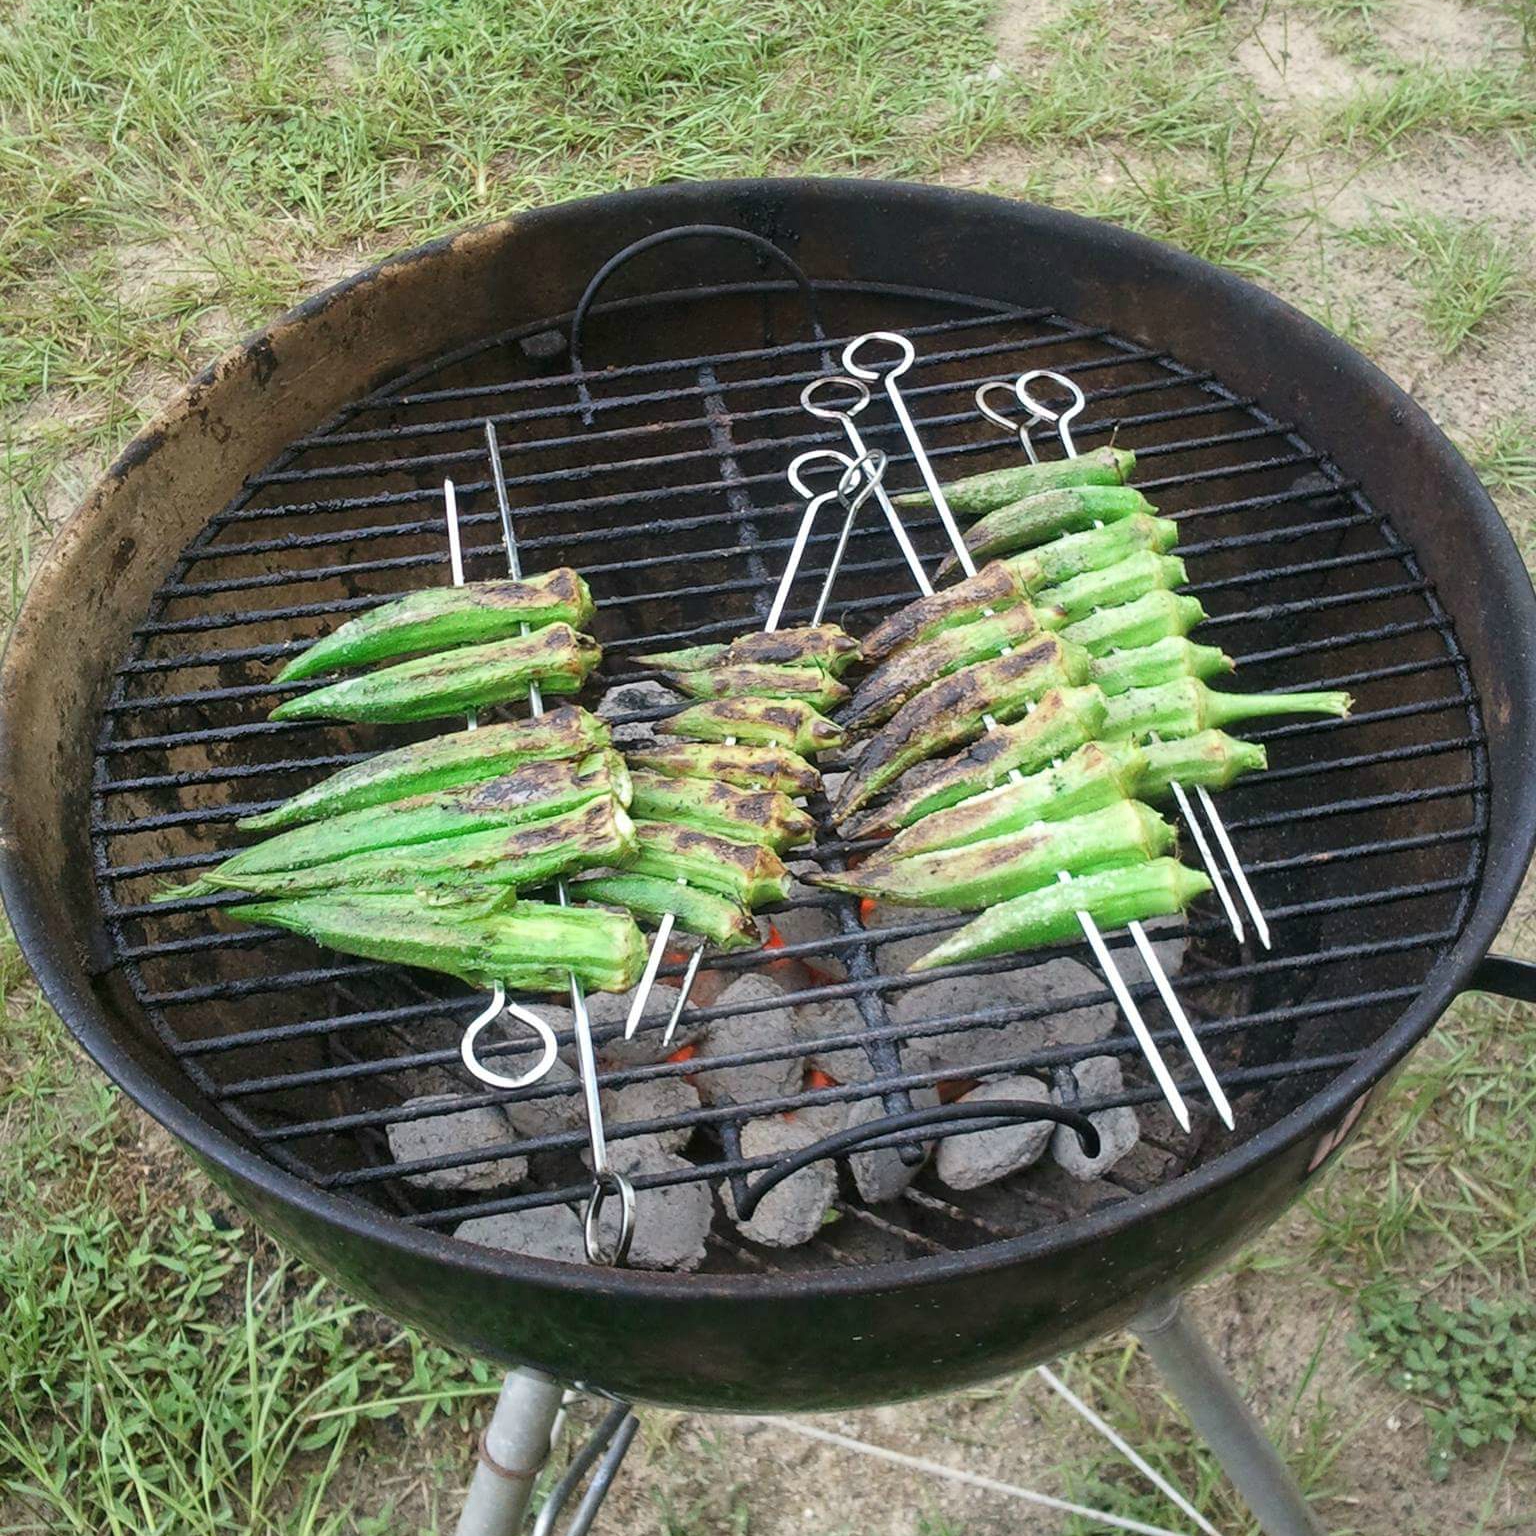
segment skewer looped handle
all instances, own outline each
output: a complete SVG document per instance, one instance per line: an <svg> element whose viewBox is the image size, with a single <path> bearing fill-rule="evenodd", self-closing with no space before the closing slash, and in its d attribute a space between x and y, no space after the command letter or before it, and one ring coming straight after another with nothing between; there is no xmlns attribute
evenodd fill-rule
<svg viewBox="0 0 1536 1536"><path fill-rule="evenodd" d="M491 1001L466 1029L460 1043L460 1057L467 1071L481 1082L498 1089L520 1089L540 1080L551 1068L557 1053L556 1039L549 1025L537 1015L515 1003L508 1002L504 986L498 982L493 989ZM541 1046L540 1058L530 1070L516 1077L509 1077L485 1066L477 1057L476 1044L481 1032L504 1013L510 1014L533 1030Z"/></svg>

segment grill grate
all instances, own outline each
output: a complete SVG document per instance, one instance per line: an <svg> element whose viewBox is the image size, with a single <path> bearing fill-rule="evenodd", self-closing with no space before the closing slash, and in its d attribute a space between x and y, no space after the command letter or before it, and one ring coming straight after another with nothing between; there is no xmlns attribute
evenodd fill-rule
<svg viewBox="0 0 1536 1536"><path fill-rule="evenodd" d="M606 682L646 678L625 657L757 628L798 517L781 476L792 454L840 439L804 414L796 398L838 343L758 344L797 313L789 284L758 281L605 303L592 310L590 353L623 345L631 359L578 381L549 340L570 318L541 321L417 369L295 442L194 540L158 594L116 676L98 740L91 828L102 915L120 969L150 1024L195 1083L267 1157L320 1188L349 1192L426 1227L584 1197L580 1127L467 1153L395 1163L385 1138L389 1124L507 1100L472 1088L458 1068L457 1035L481 1001L445 979L337 956L215 916L215 898L149 904L163 879L210 866L233 844L231 823L412 732L268 722L274 665L349 613L446 575L440 479L457 480L469 574L494 574L502 549L481 436L487 414L502 438L520 546L530 569L577 564L597 596ZM649 1121L609 1120L610 1142L665 1129L690 1131L685 1169L635 1177L639 1189L692 1180L743 1182L768 1161L739 1155L746 1119L872 1096L899 1110L911 1091L958 1075L925 1056L925 1042L962 1043L968 1075L1052 1071L1097 1054L1121 1056L1125 1093L1080 1107L1138 1106L1144 1141L1132 1169L1093 1187L1091 1199L1129 1199L1257 1131L1319 1089L1389 1027L1460 930L1484 855L1486 769L1477 703L1451 626L1411 552L1357 484L1282 422L1162 353L1057 315L924 290L817 283L829 333L899 325L920 347L904 391L942 474L1007 462L1008 447L978 430L969 395L979 381L1042 365L1071 372L1089 397L1078 439L1135 447L1139 485L1180 524L1194 591L1213 615L1205 629L1240 660L1242 688L1349 687L1358 701L1351 720L1259 728L1273 766L1223 795L1223 807L1276 933L1273 955L1240 955L1215 907L1155 932L1181 997L1239 1113L1236 1136L1200 1119L1186 1138L1163 1112L1128 1034L1079 1042L1062 1022L1111 1002L1094 971L1045 996L1041 967L1083 951L1069 948L937 973L997 977L992 1007L945 1005L941 982L903 975L891 951L958 925L955 917L903 914L866 932L844 900L806 890L781 915L783 949L713 962L722 975L773 964L792 1004L824 1022L816 1052L862 1051L869 1079ZM706 1267L717 1270L829 1267L976 1245L1071 1218L1084 1197L1035 1173L962 1195L922 1178L901 1201L870 1210L845 1191L834 1236L770 1258L717 1220ZM853 538L830 615L860 633L908 595L905 569L884 525L867 516ZM514 1156L532 1158L532 1187L486 1194L421 1190L403 1176ZM1110 937L1159 1042L1183 1059L1122 934ZM701 1072L700 1062L626 1060L604 1071L613 1086ZM864 431L890 458L893 484L915 480L895 423L870 411ZM814 533L797 595L809 599L836 538ZM708 1059L710 1073L791 1054L765 1047ZM942 547L936 517L907 522L925 557ZM689 1008L694 1026L756 1010L713 1004ZM532 1101L578 1091L546 1081L510 1097ZM694 344L694 356L646 359L640 349ZM816 858L843 858L866 844L825 841ZM593 1027L600 1054L622 1033L618 1020ZM1043 1037L1021 1050L1020 1025L1041 1023ZM428 1109L405 1101L433 1092L452 1098ZM487 1060L526 1047L484 1045Z"/></svg>

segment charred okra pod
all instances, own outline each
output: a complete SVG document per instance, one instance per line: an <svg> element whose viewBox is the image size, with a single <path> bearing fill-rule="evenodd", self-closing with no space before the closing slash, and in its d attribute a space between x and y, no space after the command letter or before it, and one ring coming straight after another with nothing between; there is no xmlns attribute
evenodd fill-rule
<svg viewBox="0 0 1536 1536"><path fill-rule="evenodd" d="M924 643L954 627L966 625L990 612L999 612L1025 601L1028 589L1021 577L1004 562L992 562L963 582L911 601L882 622L863 642L864 660L875 664L894 657L908 647Z"/></svg>
<svg viewBox="0 0 1536 1536"><path fill-rule="evenodd" d="M645 938L630 916L598 909L517 902L505 891L488 900L424 902L415 895L382 895L337 891L304 899L255 903L236 910L241 921L268 923L293 931L323 946L367 958L443 972L480 988L503 984L513 991L549 992L565 988L573 974L586 990L625 992L638 982L647 956Z"/></svg>
<svg viewBox="0 0 1536 1536"><path fill-rule="evenodd" d="M1213 691L1196 679L1184 679L1155 687L1130 690L1107 699L1104 732L1105 740L1123 738L1139 741L1152 734L1167 738L1190 736L1203 730L1253 718L1300 714L1347 716L1352 704L1349 694L1335 691L1276 694L1230 694Z"/></svg>
<svg viewBox="0 0 1536 1536"><path fill-rule="evenodd" d="M454 837L556 818L604 796L627 808L631 797L631 777L619 753L606 749L580 760L532 762L497 778L345 814L274 836L225 860L212 875L156 899L181 899L234 885L251 875L309 868L379 849L412 847Z"/></svg>
<svg viewBox="0 0 1536 1536"><path fill-rule="evenodd" d="M273 720L338 720L380 722L408 722L470 712L497 703L527 697L532 682L547 694L572 694L580 690L602 654L596 641L563 623L553 623L523 636L484 645L466 646L363 674L284 702L270 713Z"/></svg>
<svg viewBox="0 0 1536 1536"><path fill-rule="evenodd" d="M1155 509L1138 490L1127 486L1079 485L1031 496L996 509L967 530L963 539L975 562L1028 549L1061 535L1087 530L1097 523L1110 523ZM940 579L958 567L958 558L951 555L939 569Z"/></svg>
<svg viewBox="0 0 1536 1536"><path fill-rule="evenodd" d="M713 644L637 656L633 659L641 665L675 671L698 671L722 666L765 665L816 667L839 676L860 657L860 643L836 625L825 624L752 633L725 644Z"/></svg>
<svg viewBox="0 0 1536 1536"><path fill-rule="evenodd" d="M530 762L578 757L612 742L607 724L578 705L556 708L541 718L488 725L474 732L460 731L384 752L344 769L297 794L274 809L241 819L236 825L247 830L266 830L292 826L434 791L441 791L490 779Z"/></svg>
<svg viewBox="0 0 1536 1536"><path fill-rule="evenodd" d="M1171 858L1160 858L1141 864L1106 870L1066 882L1055 882L990 908L907 968L913 973L1069 941L1082 936L1077 912L1086 911L1104 930L1139 921L1181 912L1196 898L1211 888L1205 874L1187 868Z"/></svg>
<svg viewBox="0 0 1536 1536"><path fill-rule="evenodd" d="M672 778L639 770L633 776L632 814L639 820L672 822L740 842L757 843L781 853L791 847L809 840L816 830L814 820L783 794L775 791L743 791L720 782Z"/></svg>
<svg viewBox="0 0 1536 1536"><path fill-rule="evenodd" d="M663 682L689 698L706 700L732 698L801 699L819 709L828 709L850 698L850 690L827 670L815 665L802 666L744 663L688 671L667 669L659 672Z"/></svg>
<svg viewBox="0 0 1536 1536"><path fill-rule="evenodd" d="M1170 636L1140 647L1114 651L1093 661L1090 667L1090 677L1109 697L1134 688L1155 687L1184 678L1203 679L1234 671L1234 662L1217 647L1198 645L1179 636Z"/></svg>
<svg viewBox="0 0 1536 1536"><path fill-rule="evenodd" d="M1134 453L1105 447L1069 459L1017 465L968 477L944 486L945 496L956 515L977 516L1028 496L1066 486L1083 485L1116 485L1125 482L1135 466ZM898 506L923 508L932 506L932 499L924 490L895 497Z"/></svg>
<svg viewBox="0 0 1536 1536"><path fill-rule="evenodd" d="M519 635L525 626L533 630L558 621L580 630L596 612L590 592L580 574L566 567L521 580L503 579L415 591L349 621L289 662L276 677L282 683L466 645L482 644Z"/></svg>
<svg viewBox="0 0 1536 1536"><path fill-rule="evenodd" d="M745 790L778 791L789 795L812 794L821 788L821 772L797 754L781 747L729 745L723 743L682 743L652 747L642 752L629 752L628 757L632 768L680 779L714 780Z"/></svg>
<svg viewBox="0 0 1536 1536"><path fill-rule="evenodd" d="M1167 554L1177 544L1178 526L1173 520L1146 513L1137 513L1122 520L1057 538L1023 553L999 561L1032 593L1066 584L1086 574L1110 568L1139 553Z"/></svg>
<svg viewBox="0 0 1536 1536"><path fill-rule="evenodd" d="M694 886L729 898L750 909L787 899L790 874L778 855L770 848L738 842L671 823L642 821L635 823L635 854L626 864L630 871L666 881L682 880Z"/></svg>
<svg viewBox="0 0 1536 1536"><path fill-rule="evenodd" d="M1103 609L1060 631L1064 636L1085 647L1096 657L1154 646L1164 639L1182 637L1207 617L1197 598L1163 591L1154 591L1119 607Z"/></svg>
<svg viewBox="0 0 1536 1536"><path fill-rule="evenodd" d="M300 896L326 890L386 893L508 885L515 888L538 885L575 871L626 863L635 846L634 825L616 799L608 795L557 817L516 826L470 833L424 844L371 850L310 867L230 873L222 867L203 877L205 882L222 889L243 890L257 895Z"/></svg>
<svg viewBox="0 0 1536 1536"><path fill-rule="evenodd" d="M841 745L846 737L843 728L819 713L813 706L801 700L765 700L742 697L714 700L695 705L657 723L657 732L701 742L725 742L728 737L745 744L782 747L806 757Z"/></svg>
<svg viewBox="0 0 1536 1536"><path fill-rule="evenodd" d="M1175 843L1175 828L1156 812L1139 802L1122 800L1068 820L1033 823L1018 831L970 844L889 860L877 854L847 872L807 875L810 884L900 904L979 911L1056 881L1061 871L1084 875L1105 869L1146 862L1168 852Z"/></svg>
<svg viewBox="0 0 1536 1536"><path fill-rule="evenodd" d="M1102 733L1107 700L1098 687L1054 688L1043 695L1029 717L987 733L961 753L944 761L921 763L906 775L891 801L853 822L846 830L860 837L887 834L973 795L1001 784L1011 772L1034 773L1055 759L1065 757ZM842 824L848 812L834 811L834 820Z"/></svg>
<svg viewBox="0 0 1536 1536"><path fill-rule="evenodd" d="M658 921L670 912L679 928L704 938L724 950L759 946L762 940L754 920L740 904L725 896L671 880L624 871L582 879L566 886L572 900L595 902L625 908L635 916Z"/></svg>
<svg viewBox="0 0 1536 1536"><path fill-rule="evenodd" d="M882 863L946 849L957 849L1020 831L1040 821L1059 821L1081 816L1120 801L1147 797L1136 792L1144 768L1141 749L1126 743L1111 752L1091 742L1050 767L974 795L913 822L895 836L877 855Z"/></svg>
<svg viewBox="0 0 1536 1536"><path fill-rule="evenodd" d="M838 722L854 734L862 734L885 722L905 703L934 680L1015 647L1046 628L1055 628L1060 616L1053 610L1038 612L1030 603L1020 603L1003 611L942 632L921 643L907 647L883 663L859 685L849 705L838 715Z"/></svg>
<svg viewBox="0 0 1536 1536"><path fill-rule="evenodd" d="M1049 689L1083 684L1090 664L1086 651L1053 635L1045 635L1009 654L969 666L937 681L908 701L870 742L845 782L833 817L839 822L860 808L912 766L975 739L986 731L988 714L1001 723L1018 719Z"/></svg>
<svg viewBox="0 0 1536 1536"><path fill-rule="evenodd" d="M1039 593L1039 600L1062 610L1068 625L1087 619L1099 610L1112 610L1153 592L1167 592L1185 584L1188 578L1184 562L1176 556L1140 551L1108 567L1085 572Z"/></svg>

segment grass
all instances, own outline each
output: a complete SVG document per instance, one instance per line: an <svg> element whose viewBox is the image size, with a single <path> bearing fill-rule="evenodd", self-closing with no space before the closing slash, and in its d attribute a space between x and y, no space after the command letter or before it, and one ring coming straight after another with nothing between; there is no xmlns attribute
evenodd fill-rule
<svg viewBox="0 0 1536 1536"><path fill-rule="evenodd" d="M1403 60L1380 39L1400 0L1312 0L1291 10L1369 75L1328 104L1263 102L1233 57L1255 17L1220 0L1062 0L1019 14L1005 58L997 58L987 1L612 0L601 6L483 0L215 0L31 1L0 20L0 514L9 612L59 519L152 408L237 336L335 275L452 226L563 198L671 178L808 172L983 180L1135 227L1267 282L1365 339L1392 328L1409 355L1453 354L1462 378L1498 402L1480 421L1451 420L1495 491L1536 495L1536 410L1506 318L1530 284L1519 209L1468 206L1469 218L1393 214L1340 241L1327 234L1330 201L1370 170L1431 189L1451 184L1468 153L1519 174L1536 148L1533 0L1494 0L1487 56L1468 63ZM0 1296L0 1532L362 1533L441 1529L463 1475L487 1373L358 1308L238 1224L221 1197L82 1066L7 943L0 946ZM1259 1306L1276 1337L1248 1366L1282 1442L1337 1533L1409 1530L1407 1517L1332 1499L1404 1444L1403 1480L1425 1490L1436 1443L1515 1424L1510 1447L1466 1447L1418 1529L1518 1529L1508 1501L1529 1490L1530 1442L1496 1345L1460 1421L1425 1422L1447 1399L1400 1374L1424 1338L1494 1316L1530 1289L1536 1036L1528 1009L1469 998L1414 1057L1363 1134L1295 1215L1210 1288L1202 1305L1230 1321ZM699 1420L650 1415L619 1493L629 1527L693 1536L771 1525L724 1433ZM1133 1349L1109 1339L1077 1354L1063 1373L1228 1531L1251 1530L1244 1511ZM1178 1529L1178 1513L1095 1447L1066 1456L1063 1493ZM991 1529L901 1484L910 1527L939 1534ZM1406 269L1421 308L1396 316L1371 286L1384 253ZM1037 1409L1052 1444L1077 1445L1054 1398Z"/></svg>
<svg viewBox="0 0 1536 1536"><path fill-rule="evenodd" d="M1452 354L1531 293L1529 245L1500 233L1487 224L1437 215L1401 211L1395 215L1362 226L1350 232L1351 240L1406 257L1408 278L1417 293L1428 332L1446 357Z"/></svg>

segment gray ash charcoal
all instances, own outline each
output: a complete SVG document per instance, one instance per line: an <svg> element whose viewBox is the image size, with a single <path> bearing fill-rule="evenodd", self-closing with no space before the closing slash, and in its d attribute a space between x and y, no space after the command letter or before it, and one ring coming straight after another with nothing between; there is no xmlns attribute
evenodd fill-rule
<svg viewBox="0 0 1536 1536"><path fill-rule="evenodd" d="M713 1200L708 1184L696 1181L636 1189L634 1235L626 1263L639 1268L681 1271L695 1270L705 1258L707 1236L713 1220ZM643 1136L616 1143L610 1149L610 1165L629 1176L689 1171L691 1164L664 1149L655 1137Z"/></svg>
<svg viewBox="0 0 1536 1536"><path fill-rule="evenodd" d="M922 1170L923 1164L905 1165L895 1147L853 1153L848 1158L848 1164L860 1196L871 1204L896 1199ZM887 1112L878 1098L856 1101L849 1109L848 1125L864 1125L884 1117ZM938 1091L930 1086L911 1090L913 1108L919 1110L931 1108L939 1103ZM934 1143L929 1140L923 1144L926 1152L931 1155Z"/></svg>
<svg viewBox="0 0 1536 1536"><path fill-rule="evenodd" d="M654 680L639 680L634 682L617 684L608 690L595 711L600 718L611 720L626 715L663 708L674 713L684 702L675 691ZM637 748L657 741L654 720L642 720L614 726L612 738L618 747Z"/></svg>
<svg viewBox="0 0 1536 1536"><path fill-rule="evenodd" d="M1052 1139L1055 1122L1022 1120L999 1128L950 1136L940 1141L936 1165L939 1178L953 1190L968 1190L992 1183L1035 1163L1044 1154ZM1048 1103L1050 1096L1044 1085L1030 1076L1002 1078L985 1083L958 1101L967 1105L1009 1100Z"/></svg>
<svg viewBox="0 0 1536 1536"><path fill-rule="evenodd" d="M553 1134L585 1125L585 1117L577 1072L562 1059L557 1058L544 1078L532 1090L570 1086L574 1091L521 1100L503 1102L501 1108L519 1136L531 1138Z"/></svg>
<svg viewBox="0 0 1536 1536"><path fill-rule="evenodd" d="M790 1012L792 1028L804 1054L806 1066L823 1072L841 1084L861 1084L875 1075L868 1053L861 1047L823 1048L820 1043L824 1039L863 1032L865 1024L853 998L832 998L821 1003L797 1005Z"/></svg>
<svg viewBox="0 0 1536 1536"><path fill-rule="evenodd" d="M700 1101L697 1089L680 1077L666 1077L646 1080L603 1091L601 1096L605 1122L611 1126L675 1117L699 1109ZM656 1133L655 1138L667 1152L679 1152L691 1137L691 1128L683 1126Z"/></svg>
<svg viewBox="0 0 1536 1536"><path fill-rule="evenodd" d="M818 1233L835 1194L835 1173L831 1160L822 1160L792 1174L764 1196L749 1222L737 1219L727 1188L727 1205L742 1235L766 1246L786 1248L804 1244ZM822 1138L824 1130L800 1117L773 1116L748 1122L741 1130L741 1147L744 1158L788 1156ZM761 1172L749 1175L749 1182L761 1176Z"/></svg>
<svg viewBox="0 0 1536 1536"><path fill-rule="evenodd" d="M578 1264L587 1263L584 1245L582 1217L564 1204L471 1219L460 1224L453 1234L459 1239L490 1248L512 1251L528 1256Z"/></svg>
<svg viewBox="0 0 1536 1536"><path fill-rule="evenodd" d="M1062 1169L1078 1181L1087 1182L1103 1177L1137 1146L1139 1139L1139 1121L1134 1110L1126 1105L1095 1112L1089 1116L1101 1139L1101 1150L1097 1157L1090 1159L1084 1153L1076 1133L1068 1126L1057 1126L1051 1145L1052 1156ZM1123 1092L1123 1075L1120 1060L1112 1056L1094 1056L1077 1063L1072 1069L1077 1081L1080 1099L1087 1100L1116 1097ZM1059 1104L1066 1104L1065 1097L1053 1088L1052 1097Z"/></svg>
<svg viewBox="0 0 1536 1536"><path fill-rule="evenodd" d="M478 1152L516 1140L515 1130L501 1107L492 1105L390 1124L386 1131L393 1159L404 1162ZM403 1175L405 1181L419 1188L449 1191L492 1189L518 1182L527 1176L527 1160L519 1156L502 1156L489 1161ZM454 1103L453 1095L409 1099L404 1108L425 1109Z"/></svg>
<svg viewBox="0 0 1536 1536"><path fill-rule="evenodd" d="M719 996L718 1007L753 1005L754 1011L711 1021L694 1060L699 1095L706 1104L734 1103L745 1104L787 1096L799 1090L803 1067L796 1043L790 1009L782 1004L783 990L766 978L749 973L736 978ZM784 1053L770 1060L710 1070L711 1061L745 1051L774 1049Z"/></svg>

